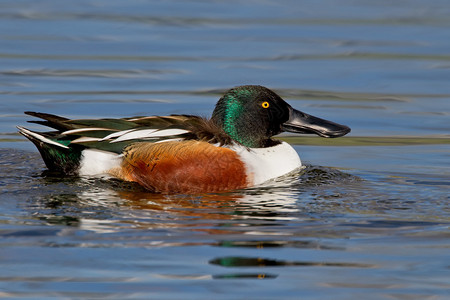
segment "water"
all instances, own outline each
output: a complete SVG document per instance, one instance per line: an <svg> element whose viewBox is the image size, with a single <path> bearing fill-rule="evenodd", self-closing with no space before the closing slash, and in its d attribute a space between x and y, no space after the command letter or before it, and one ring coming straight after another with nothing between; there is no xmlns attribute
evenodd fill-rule
<svg viewBox="0 0 450 300"><path fill-rule="evenodd" d="M450 160L450 35L450 4L446 1L319 1L162 1L155 3L140 1L1 1L0 6L0 267L0 297L12 298L221 299L447 299L450 288L449 224ZM74 118L116 117L186 113L208 116L224 89L243 84L261 84L274 89L297 109L352 127L349 137L331 140L307 137L284 137L295 146L307 168L261 187L223 194L155 196L132 184L97 178L63 178L47 172L34 146L16 134L15 125L25 125L29 118L22 113L27 110L48 112ZM38 125L28 124L28 128L39 129Z"/></svg>

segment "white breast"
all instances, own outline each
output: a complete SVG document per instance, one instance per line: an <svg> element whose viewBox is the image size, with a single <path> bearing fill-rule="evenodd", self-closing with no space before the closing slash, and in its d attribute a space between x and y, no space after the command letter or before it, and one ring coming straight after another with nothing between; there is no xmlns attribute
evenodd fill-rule
<svg viewBox="0 0 450 300"><path fill-rule="evenodd" d="M251 149L241 146L235 145L230 148L236 151L247 168L247 175L249 179L253 181L253 185L257 185L291 172L302 166L299 155L297 153L288 143L283 142L280 144L272 147L264 148L251 148Z"/></svg>
<svg viewBox="0 0 450 300"><path fill-rule="evenodd" d="M100 150L92 149L87 149L82 151L82 157L80 162L79 175L84 176L92 176L106 174L111 168L119 167L122 161L122 157L118 154L110 152Z"/></svg>

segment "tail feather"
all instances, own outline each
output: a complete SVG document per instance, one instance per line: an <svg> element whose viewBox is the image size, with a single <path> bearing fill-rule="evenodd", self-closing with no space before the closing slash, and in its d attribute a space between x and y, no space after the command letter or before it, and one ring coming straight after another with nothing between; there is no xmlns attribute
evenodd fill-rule
<svg viewBox="0 0 450 300"><path fill-rule="evenodd" d="M19 128L19 133L23 135L28 138L28 139L34 143L36 142L50 144L54 146L60 147L63 148L68 149L70 148L60 143L53 141L50 139L44 136L43 135L32 131L20 126L17 126L18 130Z"/></svg>
<svg viewBox="0 0 450 300"><path fill-rule="evenodd" d="M77 147L68 147L60 143L54 141L44 135L44 133L37 133L20 126L17 126L19 133L26 137L37 147L48 169L62 172L66 174L74 174L78 170L81 157L81 149Z"/></svg>
<svg viewBox="0 0 450 300"><path fill-rule="evenodd" d="M63 131L67 130L72 129L73 126L66 123L69 119L51 114L45 113L26 111L25 114L39 118L45 120L45 121L40 120L38 121L27 121L30 123L34 123L46 126L53 128L57 130Z"/></svg>

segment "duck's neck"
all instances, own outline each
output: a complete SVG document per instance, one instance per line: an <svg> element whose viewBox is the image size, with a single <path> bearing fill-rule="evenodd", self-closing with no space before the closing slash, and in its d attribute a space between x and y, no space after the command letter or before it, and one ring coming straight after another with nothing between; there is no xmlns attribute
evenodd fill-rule
<svg viewBox="0 0 450 300"><path fill-rule="evenodd" d="M245 108L242 103L243 102L238 101L236 97L232 95L226 95L220 99L213 113L211 120L214 123L219 127L234 140L243 145L250 148L260 148L264 146L266 138L263 126L261 126L257 119L251 116L251 114L245 113Z"/></svg>
<svg viewBox="0 0 450 300"><path fill-rule="evenodd" d="M219 126L231 139L246 147L251 148L260 148L264 147L266 143L266 139L262 139L258 137L259 136L252 133L255 131L254 125L250 123L244 122L228 122L226 121L218 122L215 120L210 120Z"/></svg>

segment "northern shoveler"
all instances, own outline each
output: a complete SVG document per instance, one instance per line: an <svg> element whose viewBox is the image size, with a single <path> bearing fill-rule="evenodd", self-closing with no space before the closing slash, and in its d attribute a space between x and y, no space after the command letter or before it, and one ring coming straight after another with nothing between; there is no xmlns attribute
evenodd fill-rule
<svg viewBox="0 0 450 300"><path fill-rule="evenodd" d="M318 118L294 109L273 91L261 86L247 85L230 89L219 100L209 120L197 116L187 115L152 116L117 119L81 119L73 120L45 113L24 112L42 120L30 122L47 126L57 130L49 132L35 132L19 126L20 133L26 137L36 145L48 169L83 176L106 174L123 180L137 182L152 192L173 193L196 193L226 191L254 186L288 173L300 167L301 161L296 151L287 143L271 138L284 131L306 134L312 133L324 137L340 137L351 131L349 127Z"/></svg>

